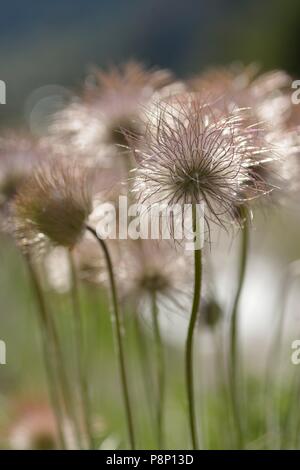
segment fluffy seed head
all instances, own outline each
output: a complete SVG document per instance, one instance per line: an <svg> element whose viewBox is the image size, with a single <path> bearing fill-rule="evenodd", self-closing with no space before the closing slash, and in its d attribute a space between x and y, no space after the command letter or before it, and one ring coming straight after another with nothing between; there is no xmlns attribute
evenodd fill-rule
<svg viewBox="0 0 300 470"><path fill-rule="evenodd" d="M190 204L205 203L206 221L213 219L221 223L224 215L235 218L237 205L266 192L266 185L256 177L254 169L260 166L265 157L266 149L258 137L259 130L254 126L247 125L247 112L238 109L229 113L204 103L199 95L187 94L168 101L158 103L155 119L150 116L145 135L142 139L136 138L132 145L138 162L136 173L135 189L138 193L140 200L144 203Z"/></svg>
<svg viewBox="0 0 300 470"><path fill-rule="evenodd" d="M16 233L21 239L22 244L26 246L34 244L45 237L54 244L72 248L82 236L85 228L85 222L91 211L91 202L87 185L87 174L81 169L75 166L71 166L61 161L52 161L39 167L21 189L14 202L14 213Z"/></svg>
<svg viewBox="0 0 300 470"><path fill-rule="evenodd" d="M39 160L41 155L41 150L36 142L27 136L25 135L18 135L9 131L9 133L3 134L0 139L0 208L2 212L6 210L9 204L17 192L19 188L23 183Z"/></svg>
<svg viewBox="0 0 300 470"><path fill-rule="evenodd" d="M26 450L52 450L57 448L58 439L55 422L55 418L49 407L43 404L34 405L29 402L24 409L20 410L8 434L9 443L12 449L19 450L21 449Z"/></svg>
<svg viewBox="0 0 300 470"><path fill-rule="evenodd" d="M130 62L119 68L113 67L106 72L96 69L87 79L82 95L72 102L62 111L56 115L50 130L53 139L62 147L73 145L77 152L81 153L85 157L90 156L95 159L95 155L105 165L112 155L117 155L113 150L117 148L118 154L125 151L121 149L127 142L123 131L129 133L138 132L140 123L139 118L141 106L145 105L156 91L161 89L171 82L172 76L168 71L160 70L146 70L141 64Z"/></svg>
<svg viewBox="0 0 300 470"><path fill-rule="evenodd" d="M170 308L178 306L181 300L186 296L189 277L187 264L183 254L175 250L170 244L165 241L143 240L129 241L122 251L122 261L118 272L120 289L123 297L137 303L146 301L150 299L152 295L155 295L160 305Z"/></svg>
<svg viewBox="0 0 300 470"><path fill-rule="evenodd" d="M253 64L247 67L237 67L221 68L211 69L190 81L190 85L192 90L200 92L212 98L225 99L228 105L251 110L252 119L256 122L264 122L267 127L272 130L280 128L285 125L291 114L292 110L292 105L290 96L290 92L292 80L288 74L280 70L276 70L265 73L261 75L257 75L257 67Z"/></svg>

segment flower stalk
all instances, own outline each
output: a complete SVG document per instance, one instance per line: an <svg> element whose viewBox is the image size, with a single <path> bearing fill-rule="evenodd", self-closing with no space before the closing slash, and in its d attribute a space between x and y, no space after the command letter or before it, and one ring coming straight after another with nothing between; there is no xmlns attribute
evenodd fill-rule
<svg viewBox="0 0 300 470"><path fill-rule="evenodd" d="M29 256L25 257L30 275L35 296L38 304L43 334L45 341L45 354L49 352L50 359L46 364L47 372L53 383L57 382L57 399L53 396L55 402L56 414L60 413L60 419L63 426L63 420L64 408L71 423L78 448L82 447L79 424L77 418L73 405L72 397L65 368L64 361L55 324L50 313L48 311L45 301L43 292L35 269ZM62 399L63 404L60 404L60 394Z"/></svg>
<svg viewBox="0 0 300 470"><path fill-rule="evenodd" d="M194 256L194 287L192 308L189 322L188 331L186 342L185 357L186 380L188 403L189 420L192 445L194 450L198 449L197 427L196 420L196 415L194 391L193 355L193 344L195 328L199 312L201 292L202 274L202 250L195 245ZM197 213L197 208L194 203L192 213L193 230L197 237L199 223Z"/></svg>
<svg viewBox="0 0 300 470"><path fill-rule="evenodd" d="M38 311L40 326L42 337L42 343L44 356L44 360L48 383L49 394L56 422L59 444L62 449L66 449L66 442L64 432L64 421L62 405L60 399L60 394L58 388L57 380L55 370L55 358L54 360L55 353L52 341L50 341L48 318L47 310L44 298L36 272L29 257L26 257L27 267L31 280L32 286L38 307L37 311Z"/></svg>
<svg viewBox="0 0 300 470"><path fill-rule="evenodd" d="M157 300L155 292L152 293L151 304L152 318L154 330L155 344L156 348L157 364L157 409L156 413L157 423L157 428L158 448L163 450L164 446L164 414L165 392L165 366L164 359L163 346L160 329L158 317L159 313L157 305Z"/></svg>
<svg viewBox="0 0 300 470"><path fill-rule="evenodd" d="M74 264L73 254L70 251L69 256L72 279L71 293L74 318L75 347L76 351L76 360L77 366L81 400L84 424L89 448L93 449L93 436L90 411L90 406L87 381L83 359L83 350L84 346L83 329L82 315L79 296L79 288L75 265Z"/></svg>
<svg viewBox="0 0 300 470"><path fill-rule="evenodd" d="M149 414L151 421L155 424L154 408L153 403L153 396L152 392L153 388L153 381L151 363L151 359L148 348L147 338L143 330L141 323L139 312L135 311L133 316L134 318L134 322L138 352L138 356L140 360L140 367L142 376L143 384L145 391L145 396L147 400L147 404L149 409Z"/></svg>
<svg viewBox="0 0 300 470"><path fill-rule="evenodd" d="M112 322L115 330L117 349L117 354L119 362L121 383L122 387L124 401L126 414L129 438L131 449L135 450L135 441L132 414L129 395L128 383L125 359L123 348L123 328L122 321L119 310L116 285L111 257L106 244L97 234L96 230L87 225L86 228L98 241L103 252L106 262L108 272L111 291L113 309L112 307Z"/></svg>
<svg viewBox="0 0 300 470"><path fill-rule="evenodd" d="M247 263L248 248L249 242L249 226L248 215L246 210L242 205L241 210L242 216L244 220L244 224L241 233L240 261L239 269L238 286L233 305L231 314L230 333L230 351L229 380L233 417L235 426L237 443L238 450L244 448L244 439L240 411L240 399L238 391L238 368L239 368L237 351L238 347L238 310L241 294L243 288Z"/></svg>

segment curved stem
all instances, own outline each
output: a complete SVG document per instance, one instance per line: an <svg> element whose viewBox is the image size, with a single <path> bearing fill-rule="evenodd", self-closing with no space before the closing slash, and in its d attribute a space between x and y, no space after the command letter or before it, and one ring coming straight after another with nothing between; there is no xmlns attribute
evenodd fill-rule
<svg viewBox="0 0 300 470"><path fill-rule="evenodd" d="M85 227L98 241L104 254L108 271L111 290L113 308L112 313L113 326L115 327L115 331L117 348L117 353L119 362L121 382L122 386L127 421L130 444L132 449L135 450L135 444L133 422L128 389L127 375L125 362L125 358L123 349L122 332L123 327L119 309L116 286L112 263L109 251L105 242L97 234L96 230L89 226Z"/></svg>
<svg viewBox="0 0 300 470"><path fill-rule="evenodd" d="M78 375L83 415L84 422L89 448L93 448L93 438L91 421L88 388L87 381L83 359L84 342L83 333L82 315L78 289L79 289L76 271L72 253L69 253L69 258L72 277L72 281L71 294L74 317L74 327L76 362L78 371Z"/></svg>
<svg viewBox="0 0 300 470"><path fill-rule="evenodd" d="M230 422L231 416L231 408L227 406L230 399L229 395L227 375L227 370L224 361L225 354L224 356L223 352L224 348L222 332L217 324L211 332L213 337L214 348L215 356L215 373L219 380L219 384L218 387L221 391L222 395L222 404L224 408L224 419L228 422ZM232 433L232 429L228 428L226 433L224 435L223 429L220 429L220 438L223 440L225 448L229 448L233 438Z"/></svg>
<svg viewBox="0 0 300 470"><path fill-rule="evenodd" d="M280 364L280 360L282 349L282 340L285 322L285 307L288 296L288 288L291 281L289 273L286 273L283 290L280 293L280 299L278 302L280 306L279 314L272 337L266 363L265 383L264 392L265 398L264 403L266 411L266 432L271 435L277 435L278 439L276 443L277 447L280 448L281 435L280 422L280 414L276 405L278 396L277 382L276 377L280 376L280 369L278 373L278 367L274 368L274 364ZM275 446L274 441L272 441L272 446Z"/></svg>
<svg viewBox="0 0 300 470"><path fill-rule="evenodd" d="M274 330L273 336L271 340L268 356L267 358L265 388L264 394L265 394L266 422L266 427L267 431L277 429L278 441L278 448L281 448L282 444L282 435L280 423L280 402L274 413L274 406L277 402L277 397L281 401L280 391L278 396L278 386L276 378L283 376L280 365L280 360L282 352L284 332L286 317L286 306L291 288L295 279L294 262L291 262L288 266L283 276L283 286L279 293L278 298L279 311L277 321ZM296 397L299 397L300 385L300 381L298 386L296 385L294 392ZM289 415L297 414L291 405ZM272 365L279 364L279 370ZM300 431L300 419L298 429ZM292 397L289 402L293 402Z"/></svg>
<svg viewBox="0 0 300 470"><path fill-rule="evenodd" d="M55 373L55 367L53 367L54 357L54 351L53 346L51 347L52 343L49 337L48 316L47 310L42 291L34 268L29 257L26 257L28 271L30 276L34 293L38 306L38 312L41 332L42 334L42 342L45 366L48 382L49 394L56 421L58 433L59 442L62 449L66 449L66 443L64 435L63 416L62 407L60 401L59 392L57 388Z"/></svg>
<svg viewBox="0 0 300 470"><path fill-rule="evenodd" d="M164 434L163 427L164 413L165 385L165 370L164 363L163 344L162 342L158 317L159 312L158 312L156 295L154 292L151 299L152 307L152 316L156 349L157 361L157 384L158 388L157 401L157 423L158 443L159 449L163 449L164 443Z"/></svg>
<svg viewBox="0 0 300 470"><path fill-rule="evenodd" d="M61 348L59 337L56 326L51 314L49 316L49 326L50 330L51 338L53 342L54 346L59 381L61 385L65 408L70 421L73 425L74 435L78 449L82 448L80 425L78 421L77 415L74 407L72 394L70 389L68 377L65 366L65 362Z"/></svg>
<svg viewBox="0 0 300 470"><path fill-rule="evenodd" d="M190 429L193 449L196 450L198 447L196 420L196 415L194 394L193 359L193 341L195 328L199 312L201 291L202 270L201 253L201 249L195 246L194 253L194 286L193 301L186 342L185 359L186 377L187 395L188 399L189 417ZM193 206L193 229L194 233L198 233L197 207Z"/></svg>
<svg viewBox="0 0 300 470"><path fill-rule="evenodd" d="M230 320L230 362L229 367L230 371L229 376L230 392L232 404L233 417L234 421L237 441L237 447L240 449L244 447L244 442L240 412L240 403L238 391L238 357L237 353L238 339L238 310L240 299L245 277L249 240L249 235L248 216L246 210L242 207L242 214L245 220L244 225L241 232L242 236L241 240L239 273L238 282L238 286L232 309Z"/></svg>
<svg viewBox="0 0 300 470"><path fill-rule="evenodd" d="M60 345L59 338L55 323L45 303L43 292L36 273L31 261L29 257L26 258L32 280L35 293L39 305L39 309L41 316L47 335L46 339L50 349L52 361L55 373L57 375L58 387L61 386L61 392L66 413L66 414L72 423L77 444L80 449L81 445L80 430L77 420L76 413L73 407L73 402L64 363L64 360Z"/></svg>

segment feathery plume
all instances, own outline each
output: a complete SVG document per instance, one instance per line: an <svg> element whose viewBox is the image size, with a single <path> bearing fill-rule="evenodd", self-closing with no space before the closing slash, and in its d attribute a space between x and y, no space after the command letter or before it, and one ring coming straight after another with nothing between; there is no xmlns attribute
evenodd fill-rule
<svg viewBox="0 0 300 470"><path fill-rule="evenodd" d="M166 241L148 240L129 240L126 245L122 247L120 267L118 271L118 277L121 295L126 299L139 305L147 303L154 294L159 305L169 310L172 309L178 310L182 301L186 300L188 293L189 279L190 277L186 259L181 253L174 249L172 245Z"/></svg>
<svg viewBox="0 0 300 470"><path fill-rule="evenodd" d="M81 238L85 229L85 223L91 211L91 201L88 189L88 175L78 166L71 166L62 161L53 160L38 167L16 196L13 207L16 236L24 249L47 239L54 244L72 248Z"/></svg>
<svg viewBox="0 0 300 470"><path fill-rule="evenodd" d="M1 217L4 222L9 213L9 206L20 187L29 176L35 165L41 160L42 152L38 143L28 136L24 134L18 134L11 132L6 132L0 136L0 207Z"/></svg>
<svg viewBox="0 0 300 470"><path fill-rule="evenodd" d="M130 62L119 68L113 66L109 71L105 72L95 68L93 72L87 79L82 95L76 99L62 111L55 116L50 132L57 146L68 149L71 145L85 158L89 158L93 161L98 161L100 165L108 166L113 164L112 157L124 152L127 156L127 150L123 148L127 141L124 133L139 132L141 107L149 102L155 92L162 89L172 82L172 75L166 70L147 70L137 62Z"/></svg>
<svg viewBox="0 0 300 470"><path fill-rule="evenodd" d="M211 101L214 99L223 103L226 102L228 109L232 109L233 107L246 108L250 111L249 114L254 123L258 123L263 122L266 127L271 130L277 129L285 125L291 114L292 110L292 106L290 94L292 79L287 73L281 70L276 70L265 73L261 75L257 75L257 68L253 64L247 67L233 67L211 69L190 81L190 88L194 91L199 91L203 95L207 96Z"/></svg>
<svg viewBox="0 0 300 470"><path fill-rule="evenodd" d="M150 117L145 134L142 138L137 137L131 144L138 163L136 173L134 190L139 193L139 198L143 203L192 204L205 203L205 222L212 220L224 224L224 216L236 219L236 206L267 192L267 186L261 178L257 176L256 171L265 159L265 154L269 148L258 139L259 131L255 126L247 125L247 111L237 109L230 114L203 102L198 94L186 94L157 104L156 122Z"/></svg>

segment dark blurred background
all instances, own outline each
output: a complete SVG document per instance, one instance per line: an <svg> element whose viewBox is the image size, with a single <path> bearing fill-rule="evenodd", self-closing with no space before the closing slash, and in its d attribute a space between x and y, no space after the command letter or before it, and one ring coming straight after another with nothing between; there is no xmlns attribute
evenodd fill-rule
<svg viewBox="0 0 300 470"><path fill-rule="evenodd" d="M300 74L299 50L300 38L299 22L300 12L299 0L121 0L9 0L1 3L0 32L0 78L7 83L7 106L0 106L1 126L24 123L24 106L32 91L45 85L53 84L76 88L80 83L89 65L96 63L101 66L122 62L132 58L140 59L147 64L170 68L180 76L198 72L205 66L240 61L246 64L255 60L263 69L282 67L294 75Z"/></svg>

